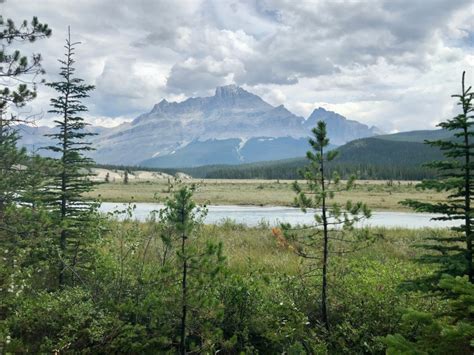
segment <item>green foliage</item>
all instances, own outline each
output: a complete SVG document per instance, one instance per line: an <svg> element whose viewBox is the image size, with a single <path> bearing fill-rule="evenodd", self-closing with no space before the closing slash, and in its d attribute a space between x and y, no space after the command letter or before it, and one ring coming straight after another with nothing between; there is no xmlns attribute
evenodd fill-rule
<svg viewBox="0 0 474 355"><path fill-rule="evenodd" d="M462 91L460 95L454 95L462 109L460 114L439 124L444 130L453 133L450 140L427 141L428 144L440 148L446 159L428 164L439 172L440 178L436 180L427 180L420 184L422 188L449 192L447 201L435 204L411 200L403 202L418 211L443 214L436 220L447 220L462 221L461 226L452 228L452 233L448 236L431 235L426 242L417 246L424 249L425 254L418 260L435 267L431 275L415 279L415 286L431 293L431 297L438 297L446 303L442 309L426 312L412 309L403 314L401 330L385 338L389 354L470 354L474 349L474 288L473 249L472 212L471 208L473 188L472 173L474 167L471 157L473 156L471 138L474 134L472 130L474 122L471 87L465 88L465 71L462 77Z"/></svg>
<svg viewBox="0 0 474 355"><path fill-rule="evenodd" d="M398 230L374 231L385 235L369 247L331 261L329 297L332 329L329 337L320 322L320 275L302 277L299 272L307 270L287 247L277 246L269 230L226 224L222 226L196 226L192 233L189 251L206 252L208 244L218 245L222 241L227 263L219 267L220 273L214 276L208 272L217 267L216 263L204 264L200 275L193 271L190 275L188 349L198 349L202 352L261 353L305 352L318 354L351 352L360 353L381 353L385 346L377 337L400 331L402 309L415 306L425 311L434 308L433 300L401 294L397 286L402 280L429 273L428 269L412 261L411 241L420 239L424 232ZM0 323L0 334L4 340L8 335L10 351L50 352L69 344L63 351L78 352L93 352L174 353L178 348L181 308L181 276L180 240L173 224L164 223L156 213L144 224L131 219L133 206L102 221L100 226L107 232L92 245L95 261L92 268L82 273L83 281L73 288L56 289L56 266L54 246L54 222L44 209L42 218L34 216L29 208L12 211L10 223L23 237L21 252L15 254L16 266L12 269L0 260L0 267L7 266L2 281L2 313L7 319ZM15 287L8 291L7 284Z"/></svg>
<svg viewBox="0 0 474 355"><path fill-rule="evenodd" d="M18 192L22 189L22 171L27 160L26 150L22 149L17 149L18 133L3 122L0 115L0 224L2 224L2 217L4 209L10 204L15 201L18 196Z"/></svg>
<svg viewBox="0 0 474 355"><path fill-rule="evenodd" d="M442 312L433 313L410 310L403 315L402 319L401 332L396 334L387 336L384 342L388 345L387 354L470 354L474 349L474 285L465 277L455 277L448 275L444 275L439 282L439 288L450 295Z"/></svg>
<svg viewBox="0 0 474 355"><path fill-rule="evenodd" d="M4 18L0 15L0 41L2 45L0 49L0 76L3 80L4 86L0 88L0 119L6 119L5 115L10 105L18 107L24 106L28 102L36 97L36 87L30 88L26 77L30 76L34 79L36 76L45 73L41 67L41 54L34 54L30 60L18 50L8 51L9 46L13 43L24 42L33 42L40 38L49 37L51 34L51 30L47 24L43 24L38 21L37 17L33 17L32 21L29 24L25 19L20 26L16 26L13 20ZM10 88L16 84L16 88L12 89ZM18 120L12 117L10 121ZM20 77L23 79L17 84Z"/></svg>
<svg viewBox="0 0 474 355"><path fill-rule="evenodd" d="M9 51L12 43L32 42L37 39L50 36L51 32L47 24L41 24L35 16L30 24L24 20L20 26L16 26L13 20L4 18L0 14L0 76L2 80L0 88L0 224L2 224L2 214L7 205L12 202L22 188L21 170L26 160L26 151L22 149L17 149L16 145L19 138L12 124L15 122L24 121L24 118L15 117L10 110L11 106L16 107L21 107L36 97L36 87L30 88L28 84L34 84L34 78L43 72L41 65L41 56L37 54L33 55L31 62L17 50ZM28 81L29 76L33 76L33 81Z"/></svg>
<svg viewBox="0 0 474 355"><path fill-rule="evenodd" d="M180 188L173 194L173 198L167 200L164 208L160 214L168 234L163 240L169 249L176 249L176 262L180 271L180 278L181 288L180 293L181 313L180 336L180 353L186 353L187 349L191 350L195 347L201 347L199 336L194 334L195 322L205 323L207 318L199 319L196 312L192 313L191 309L198 309L204 306L212 304L212 300L207 290L211 282L217 281L224 259L222 252L222 244L215 244L211 242L207 242L204 247L199 248L194 240L196 230L202 222L205 211L197 209L192 197L192 189L185 186Z"/></svg>
<svg viewBox="0 0 474 355"><path fill-rule="evenodd" d="M58 92L59 96L51 99L51 112L59 117L54 121L60 132L47 135L56 140L56 144L45 148L59 154L57 169L53 170L50 184L44 189L45 193L44 200L56 215L57 223L61 225L61 230L59 240L60 263L59 268L59 285L65 284L67 278L73 281L77 276L76 268L85 254L84 251L90 241L83 233L84 225L87 225L93 216L95 205L85 201L82 194L91 190L93 185L92 181L88 179L89 169L93 164L92 160L84 156L83 153L92 150L90 143L83 141L87 137L93 135L84 131L86 124L80 114L87 111L87 107L80 102L89 96L89 92L94 89L94 86L84 84L82 79L75 77L75 70L73 66L75 62L73 58L76 42L72 42L69 34L65 44L66 51L64 60L58 60L61 64L60 73L62 81L54 82L46 84Z"/></svg>
<svg viewBox="0 0 474 355"><path fill-rule="evenodd" d="M45 192L49 187L51 182L50 178L58 167L57 161L50 158L44 158L36 154L28 156L28 157L24 164L21 174L21 179L18 180L22 182L22 187L18 199L19 203L27 207L35 208L43 205L46 203L45 198Z"/></svg>
<svg viewBox="0 0 474 355"><path fill-rule="evenodd" d="M365 138L352 141L336 149L339 153L337 157L326 164L326 176L330 178L336 170L345 180L355 174L361 179L370 179L419 180L426 178L432 178L436 176L436 170L420 165L432 160L442 158L442 155L437 148L425 145L421 141L412 142L400 134L404 140L399 141L377 137ZM196 167L182 167L174 169L154 169L172 174L181 171L197 178L240 179L300 179L298 169L303 168L307 163L306 158L294 158L285 160L269 161L236 165L211 165ZM420 137L440 136L427 132L438 132L436 131L425 131ZM138 169L151 169L146 167ZM406 159L407 155L411 159Z"/></svg>
<svg viewBox="0 0 474 355"><path fill-rule="evenodd" d="M458 98L462 110L460 114L439 124L444 130L451 132L452 136L450 140L444 140L426 141L429 145L440 148L446 159L427 164L438 171L440 178L435 180L426 180L418 187L439 191L446 191L450 193L446 202L432 203L410 200L403 202L417 211L442 214L443 216L434 218L435 220L462 221L461 226L451 228L454 232L449 238L440 238L433 236L427 239L432 243L426 243L419 246L430 252L422 258L423 262L437 264L438 268L433 278L427 280L436 284L442 274L461 275L467 274L471 282L474 282L473 251L473 216L471 207L474 197L474 184L473 180L474 162L472 158L474 154L471 138L474 134L472 129L474 125L473 104L474 97L470 87L465 87L464 79L465 73L463 73L462 82L462 94L452 96Z"/></svg>
<svg viewBox="0 0 474 355"><path fill-rule="evenodd" d="M80 288L70 288L55 292L39 292L33 297L16 297L16 312L8 321L6 327L8 336L12 339L6 347L6 352L19 353L46 353L78 351L87 349L92 353L93 349L99 346L106 336L110 336L113 326L120 326L120 322L99 310L93 300L90 294Z"/></svg>

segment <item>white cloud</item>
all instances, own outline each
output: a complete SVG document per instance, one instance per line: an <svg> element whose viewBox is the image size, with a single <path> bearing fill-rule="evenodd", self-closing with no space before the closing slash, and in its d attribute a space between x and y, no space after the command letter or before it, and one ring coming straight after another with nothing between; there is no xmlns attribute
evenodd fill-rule
<svg viewBox="0 0 474 355"><path fill-rule="evenodd" d="M283 104L298 115L308 116L315 107L322 106L368 124L374 124L388 131L431 128L440 120L452 114L455 107L451 95L459 90L461 70L471 70L467 78L473 79L474 37L473 7L470 0L445 1L403 0L330 1L256 0L80 0L67 2L60 0L8 0L0 4L1 13L18 21L36 15L53 28L53 37L19 48L43 53L47 80L55 80L57 69L56 59L62 55L64 37L69 24L74 38L82 42L77 51L77 74L98 88L88 102L91 121L108 124L126 121L149 109L164 97L171 100L212 93L216 86L234 82L260 95L274 105ZM38 99L25 111L46 113L52 91L40 85Z"/></svg>

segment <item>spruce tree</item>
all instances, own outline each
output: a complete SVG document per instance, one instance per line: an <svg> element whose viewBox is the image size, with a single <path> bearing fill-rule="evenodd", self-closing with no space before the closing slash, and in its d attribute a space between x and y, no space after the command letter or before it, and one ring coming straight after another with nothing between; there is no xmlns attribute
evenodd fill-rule
<svg viewBox="0 0 474 355"><path fill-rule="evenodd" d="M51 108L49 112L58 116L55 121L58 133L47 135L55 140L56 144L46 148L59 155L58 168L52 177L53 181L49 187L47 199L61 224L61 231L59 241L60 259L59 284L64 285L66 281L65 276L66 269L74 269L80 244L81 229L88 220L90 211L93 205L83 199L82 194L92 189L93 183L88 178L90 174L89 171L94 161L83 154L93 149L85 139L93 134L85 131L87 124L79 114L86 112L87 108L82 102L95 87L86 83L75 75L74 61L75 47L80 42L72 42L69 29L65 47L65 58L58 60L61 65L60 72L61 81L46 83L60 94L51 100Z"/></svg>
<svg viewBox="0 0 474 355"><path fill-rule="evenodd" d="M460 226L452 228L454 234L450 237L442 238L435 236L427 238L429 242L420 246L429 252L420 259L425 263L433 263L439 266L432 277L424 280L435 286L443 273L455 276L467 275L470 282L474 284L473 251L473 214L471 206L474 194L474 178L473 174L474 168L474 144L473 140L474 132L474 111L473 102L474 96L471 90L471 86L465 87L465 72L463 72L461 94L451 96L458 99L458 104L461 108L461 113L452 118L440 123L438 126L445 130L452 132L452 140L443 140L425 141L429 145L440 148L446 159L441 161L436 161L426 165L439 172L439 179L425 180L420 184L420 188L450 192L446 202L432 203L409 200L404 201L405 204L420 212L426 212L442 214L433 220L452 221L460 222Z"/></svg>
<svg viewBox="0 0 474 355"><path fill-rule="evenodd" d="M361 202L353 203L349 200L344 206L332 201L336 193L353 187L355 178L351 177L344 185L336 171L331 178L327 176L327 164L336 158L338 152L334 150L327 152L327 148L329 144L325 122L319 121L312 131L314 138L308 139L312 150L307 152L308 166L303 169L302 174L308 184L302 185L295 181L293 187L296 193L295 204L305 212L309 209L316 209L314 217L316 222L312 225L295 228L288 224L283 224L284 237L290 248L310 263L307 275L312 275L316 271L322 270L321 279L321 319L326 331L330 330L328 299L328 290L329 260L331 254L342 254L362 247L370 238L366 229L355 230L354 224L365 218L369 218L371 213L367 206ZM274 234L278 234L279 230L274 230Z"/></svg>
<svg viewBox="0 0 474 355"><path fill-rule="evenodd" d="M442 297L444 306L442 310L432 313L409 309L402 317L401 333L389 335L385 338L388 353L450 353L470 354L474 349L474 310L472 306L474 302L474 280L472 260L472 222L473 214L471 208L474 183L472 173L474 167L472 159L474 146L472 142L474 118L472 101L474 97L470 87L465 87L465 71L462 75L461 94L451 96L458 99L458 105L462 107L460 114L439 124L441 128L452 132L451 140L426 141L427 144L440 148L447 159L433 162L427 165L439 172L439 178L435 180L426 180L419 184L421 188L449 192L446 202L432 203L410 200L402 202L418 211L442 214L434 220L459 222L460 226L451 228L454 233L448 237L440 237L435 234L427 238L428 243L417 245L428 252L420 258L421 262L436 266L431 275L411 282L417 289L428 291L430 295Z"/></svg>
<svg viewBox="0 0 474 355"><path fill-rule="evenodd" d="M35 209L38 207L43 207L45 194L50 186L50 177L57 168L57 164L54 159L42 157L36 151L32 155L28 156L25 163L23 175L24 175L22 185L21 193L18 198L19 203L23 206Z"/></svg>

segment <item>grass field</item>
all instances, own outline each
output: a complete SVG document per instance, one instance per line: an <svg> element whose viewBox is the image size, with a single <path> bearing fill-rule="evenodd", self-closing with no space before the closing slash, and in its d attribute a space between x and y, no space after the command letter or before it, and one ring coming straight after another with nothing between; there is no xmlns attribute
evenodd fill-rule
<svg viewBox="0 0 474 355"><path fill-rule="evenodd" d="M218 205L268 205L291 206L295 195L291 187L292 181L258 180L189 180L185 182L198 184L198 188L194 196L197 202ZM337 194L335 201L342 202L349 200L366 202L372 210L404 211L408 209L399 202L409 198L425 201L436 202L445 198L445 194L431 191L424 191L416 188L416 182L359 181L354 190ZM154 182L135 182L127 184L119 183L110 183L98 185L94 191L86 195L91 198L99 198L103 201L114 202L161 202L169 195L167 181L156 181Z"/></svg>
<svg viewBox="0 0 474 355"><path fill-rule="evenodd" d="M226 222L222 224L205 226L203 231L206 238L223 242L224 252L230 267L240 273L260 271L271 272L282 272L288 274L296 274L301 266L302 259L293 252L283 247L277 242L270 229L262 228L251 228L230 222ZM373 244L357 252L348 254L348 258L369 258L381 263L391 260L405 263L417 269L423 268L413 260L420 254L421 249L412 247L433 233L447 235L449 231L442 229L419 229L413 230L402 228L371 228L371 234L376 236Z"/></svg>

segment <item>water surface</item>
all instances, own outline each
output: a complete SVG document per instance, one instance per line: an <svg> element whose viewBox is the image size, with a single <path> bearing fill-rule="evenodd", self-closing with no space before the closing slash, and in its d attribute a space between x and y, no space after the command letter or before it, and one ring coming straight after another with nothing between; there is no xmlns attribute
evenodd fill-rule
<svg viewBox="0 0 474 355"><path fill-rule="evenodd" d="M211 224L220 223L226 219L230 219L238 223L245 224L249 226L256 226L263 222L267 223L271 226L275 226L280 223L303 224L311 224L314 220L314 211L310 211L306 214L297 208L274 206L248 206L226 205L221 205L217 206L208 206L208 214L204 223ZM459 225L459 222L449 221L433 221L432 218L439 216L434 214L407 212L398 212L384 211L382 212L373 212L371 219L360 223L359 226L387 227L420 228L429 227L433 228L448 227ZM137 219L144 222L151 212L159 210L165 207L161 204L151 203L134 203L133 218ZM114 203L107 203L102 203L100 210L105 213L117 210L123 210L127 208L128 204Z"/></svg>

